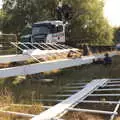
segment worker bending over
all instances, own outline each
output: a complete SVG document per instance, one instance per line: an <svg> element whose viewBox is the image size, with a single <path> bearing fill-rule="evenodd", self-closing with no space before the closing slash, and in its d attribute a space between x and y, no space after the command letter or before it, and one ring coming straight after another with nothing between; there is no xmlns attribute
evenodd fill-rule
<svg viewBox="0 0 120 120"><path fill-rule="evenodd" d="M106 64L104 65L112 64L112 59L107 52L104 56L105 56L104 59L98 58L97 60L93 59L93 63L96 64Z"/></svg>

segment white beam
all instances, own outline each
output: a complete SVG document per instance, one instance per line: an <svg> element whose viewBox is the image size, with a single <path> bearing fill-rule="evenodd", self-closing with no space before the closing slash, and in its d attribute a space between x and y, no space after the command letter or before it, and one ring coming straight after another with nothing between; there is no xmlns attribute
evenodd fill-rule
<svg viewBox="0 0 120 120"><path fill-rule="evenodd" d="M81 89L85 87L83 86L68 86L64 87L64 89Z"/></svg>
<svg viewBox="0 0 120 120"><path fill-rule="evenodd" d="M105 87L120 87L120 84L108 84L110 85L106 85Z"/></svg>
<svg viewBox="0 0 120 120"><path fill-rule="evenodd" d="M120 91L120 88L111 88L107 89L99 89L95 91Z"/></svg>
<svg viewBox="0 0 120 120"><path fill-rule="evenodd" d="M0 110L0 113L3 113L13 115L25 117L31 118L36 116L37 115L29 114L25 113L27 114L18 112L6 111Z"/></svg>
<svg viewBox="0 0 120 120"><path fill-rule="evenodd" d="M93 59L101 58L105 57L102 55L98 55L94 56L90 56L81 58L71 59L56 60L52 61L45 62L34 64L26 65L17 67L13 67L9 68L0 69L0 78L12 77L14 76L23 75L27 75L34 74L42 72L46 72L58 69L68 68L70 67L79 66L84 64L88 64L92 63ZM112 53L111 56L116 55L116 53Z"/></svg>
<svg viewBox="0 0 120 120"><path fill-rule="evenodd" d="M36 99L33 101L38 102L62 102L64 100L54 99Z"/></svg>
<svg viewBox="0 0 120 120"><path fill-rule="evenodd" d="M114 110L114 113L116 113L118 110L120 106L120 99L119 102L116 106ZM115 116L115 114L114 114L113 114L110 119L110 120L114 120Z"/></svg>
<svg viewBox="0 0 120 120"><path fill-rule="evenodd" d="M14 76L23 75L27 75L34 74L42 72L47 72L52 70L66 68L80 65L85 64L91 63L93 58L95 57L87 57L89 58L75 59L70 59L58 60L46 62L34 64L21 66L17 67L13 67L9 68L0 69L0 78L10 77Z"/></svg>
<svg viewBox="0 0 120 120"><path fill-rule="evenodd" d="M109 115L113 115L111 114L115 115L119 115L118 114L117 112L106 111L96 110L82 109L70 108L67 110L75 112L84 112L95 113L102 114L106 115L104 114Z"/></svg>
<svg viewBox="0 0 120 120"><path fill-rule="evenodd" d="M16 62L25 61L31 58L32 60L32 56L39 59L40 57L52 55L53 53L53 55L57 53L61 53L65 52L66 53L70 51L71 50L75 51L79 49L70 49L56 50L41 50L37 49L35 50L24 50L23 54L17 55L6 55L0 56L0 63L7 63Z"/></svg>
<svg viewBox="0 0 120 120"><path fill-rule="evenodd" d="M29 55L25 55L21 54L19 55L8 55L0 56L0 63L5 63L16 62L23 61L27 60L31 58Z"/></svg>
<svg viewBox="0 0 120 120"><path fill-rule="evenodd" d="M81 89L77 90L66 90L62 91L65 93L66 92L74 93L79 91Z"/></svg>
<svg viewBox="0 0 120 120"><path fill-rule="evenodd" d="M96 97L102 97L100 96L109 97L119 97L120 95L120 94L115 94L117 93L113 94L93 94L89 95L93 97L95 96Z"/></svg>
<svg viewBox="0 0 120 120"><path fill-rule="evenodd" d="M109 82L107 83L111 84L120 83L120 79L118 80L112 80Z"/></svg>
<svg viewBox="0 0 120 120"><path fill-rule="evenodd" d="M105 111L97 110L83 109L70 108L67 110L75 112L84 112L95 113L102 114L106 115L104 114L109 115L113 115L111 114L115 115L119 115L118 114L117 112Z"/></svg>
<svg viewBox="0 0 120 120"><path fill-rule="evenodd" d="M84 103L92 103L95 104L93 103L98 104L118 104L120 102L116 101L101 101L89 100L85 100L81 102Z"/></svg>

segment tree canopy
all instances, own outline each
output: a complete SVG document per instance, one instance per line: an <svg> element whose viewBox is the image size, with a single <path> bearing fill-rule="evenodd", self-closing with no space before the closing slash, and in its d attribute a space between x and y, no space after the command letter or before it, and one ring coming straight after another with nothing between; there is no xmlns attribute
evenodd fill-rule
<svg viewBox="0 0 120 120"><path fill-rule="evenodd" d="M114 42L116 43L120 43L120 27L116 27L115 29L114 27Z"/></svg>
<svg viewBox="0 0 120 120"><path fill-rule="evenodd" d="M105 18L104 19L103 13L103 9L104 5L102 0L63 0L63 3L68 4L70 4L72 6L72 10L73 14L72 19L68 22L70 22L70 29L71 29L69 42L71 42L73 44L82 44L80 43L95 45L110 45L114 43L112 42L113 36L113 30L110 26ZM3 7L3 11L5 14L4 18L3 16L2 19L3 20L2 23L1 28L3 32L8 33L15 33L17 34L21 32L29 21L30 25L31 24L38 21L48 20L52 20L56 19L56 9L58 2L57 0L16 0L12 0L13 2L11 3L5 1L7 0L3 0L4 2ZM15 1L17 2L15 3L14 1ZM1 14L0 16L1 18Z"/></svg>
<svg viewBox="0 0 120 120"><path fill-rule="evenodd" d="M104 6L103 1L97 0L71 0L72 6L74 6L74 10L77 17L76 17L72 20L71 29L72 27L71 36L71 41L77 40L78 42L76 43L84 43L96 45L105 45L112 44L113 35L113 31L109 24L108 25L108 21L104 18L103 13L103 8ZM79 14L79 13L81 10L82 14Z"/></svg>

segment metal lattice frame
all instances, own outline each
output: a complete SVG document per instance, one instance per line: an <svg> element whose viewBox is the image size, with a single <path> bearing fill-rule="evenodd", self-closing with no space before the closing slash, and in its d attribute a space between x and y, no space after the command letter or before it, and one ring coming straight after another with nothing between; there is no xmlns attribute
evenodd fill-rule
<svg viewBox="0 0 120 120"><path fill-rule="evenodd" d="M107 111L107 110L105 111L101 110L97 109L99 110L85 109L74 108L73 109L74 105L71 107L67 108L68 113L69 111L78 112L84 112L95 113L108 115L110 116L110 120L113 120L118 114L118 110L120 106L120 100L116 101L107 101L93 100L89 100L87 99L86 101L86 98L93 97L100 97L104 96L109 97L113 97L113 98L117 96L118 96L119 98L120 94L115 94L115 91L120 92L120 85L117 85L118 88L112 88L115 83L119 83L120 81L120 79L106 79L106 82L101 86L100 86L96 89L89 93L88 92L88 96L82 100L79 100L76 105L81 103L90 104L112 104L116 105L114 111ZM80 92L80 89L77 88L84 88L81 91L85 89L88 86L82 86L86 83L72 83L71 85L64 87L64 91L63 92L64 94L59 95L58 94L54 95L50 95L50 97L57 97L55 96L60 97L58 98L65 96L63 97L67 97L69 96L68 100L71 96L72 96ZM52 102L50 101L54 102L61 102L61 103L66 100L59 99L55 100L57 99L40 99L42 100L38 100L36 101ZM106 92L111 92L112 90L112 95L111 93L109 94L94 94L94 92L100 92L100 91L104 92L108 91ZM57 118L59 118L64 114L62 113L58 115L57 116L56 114ZM65 93L65 92L67 93L69 92L74 94L67 95L69 94L66 94ZM38 119L34 119L38 117L33 117L35 118L31 120L36 120ZM59 106L60 103L58 103ZM100 81L102 80L97 80ZM42 115L41 113L40 116ZM50 120L49 118L48 120Z"/></svg>
<svg viewBox="0 0 120 120"><path fill-rule="evenodd" d="M64 53L64 52L68 53L71 50L75 50L73 51L79 50L74 48L72 49L67 49L63 48L65 49L51 50L42 50L38 49L36 53L36 49L34 52L28 50L26 54L21 55L17 56L18 55L8 56L0 57L0 61L4 61L4 63L13 62L24 61L32 58L33 59L38 63L27 65L19 66L15 67L7 68L0 69L0 78L12 77L14 76L23 75L27 75L34 74L42 72L47 72L53 70L67 68L71 67L78 66L85 64L91 64L93 61L93 59L104 58L104 54L100 54L91 56L87 56L74 59L63 59L51 61L46 61L41 63L39 59L41 55L43 57L54 55L58 54L61 55L60 53ZM22 51L24 51L23 49L19 47L20 46L14 43L10 43L12 44ZM118 52L111 52L110 55L111 57L118 54L116 53ZM63 44L62 46L64 46Z"/></svg>
<svg viewBox="0 0 120 120"><path fill-rule="evenodd" d="M1 112L9 114L14 114L18 116L22 116L30 118L31 117L33 118L30 120L57 120L55 119L60 120L63 115L68 112L85 112L97 114L102 114L110 116L109 119L110 120L114 120L114 118L118 115L118 111L120 106L120 101L119 99L115 101L103 100L90 100L89 97L96 97L98 96L94 93L97 92L103 92L110 91L110 93L106 94L106 97L112 96L113 98L117 95L118 96L120 96L119 94L117 94L114 92L115 88L112 88L112 86L107 87L109 86L107 85L112 85L120 82L120 79L101 79L97 80L93 80L92 82L89 83L83 82L74 83L66 85L68 86L63 87L62 93L65 93L63 94L64 96L66 95L65 92L66 91L71 93L72 92L71 96L65 99L47 99L35 100L37 101L52 102L50 101L57 103L57 102L59 103L54 106L42 106L47 109L48 109L39 115L35 115L22 113L19 113L7 111L0 111ZM111 104L115 105L115 107L113 111L104 110L100 110L100 108L96 109L97 110L90 109L78 108L77 106L79 103L79 107L82 103L89 104L93 105L91 104L106 104L111 105ZM120 85L118 85L116 89L118 91L120 92ZM75 89L71 87L76 87L77 88L79 86L83 88L77 89ZM103 93L102 93L98 95L101 96L103 96ZM53 98L53 95L49 95L52 96ZM85 85L84 87L82 86ZM112 94L111 92L112 90Z"/></svg>
<svg viewBox="0 0 120 120"><path fill-rule="evenodd" d="M11 42L12 45L21 51L22 51L23 54L17 55L12 55L0 56L0 63L4 63L15 62L27 60L31 58L39 63L40 62L39 59L40 57L53 56L60 55L58 56L63 56L63 53L67 53L71 50L74 51L78 51L78 49L69 47L70 46L66 46L58 44L59 45L55 44L52 44L48 43L50 44L40 43L42 44L36 43L28 43L30 42L24 43L19 42L17 43Z"/></svg>

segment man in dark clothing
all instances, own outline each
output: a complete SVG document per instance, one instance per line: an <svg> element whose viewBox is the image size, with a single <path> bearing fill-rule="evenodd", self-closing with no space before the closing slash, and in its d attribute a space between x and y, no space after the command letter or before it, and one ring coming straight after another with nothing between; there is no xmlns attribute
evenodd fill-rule
<svg viewBox="0 0 120 120"><path fill-rule="evenodd" d="M112 61L111 56L110 58L108 53L106 53L105 56L104 60L104 64L112 64Z"/></svg>
<svg viewBox="0 0 120 120"><path fill-rule="evenodd" d="M88 46L87 45L83 45L83 56L85 56L89 55L90 50Z"/></svg>

